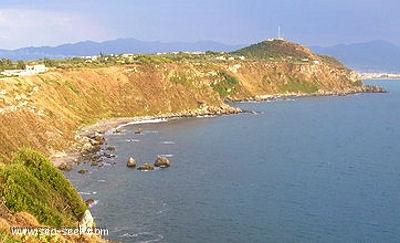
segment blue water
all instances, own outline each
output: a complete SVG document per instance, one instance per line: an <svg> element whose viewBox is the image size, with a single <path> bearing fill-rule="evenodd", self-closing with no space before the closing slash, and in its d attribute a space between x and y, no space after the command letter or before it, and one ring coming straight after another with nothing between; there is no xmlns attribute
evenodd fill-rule
<svg viewBox="0 0 400 243"><path fill-rule="evenodd" d="M164 123L140 125L145 131L139 135L133 134L138 125L124 127L122 134L107 136L108 145L116 146L116 157L105 161L110 164L101 168L91 166L89 174L81 175L74 170L66 173L85 199L92 198L98 202L91 210L99 226L109 229L110 235L106 238L126 242L400 242L400 81L369 81L389 89L388 94L363 94L347 96L315 97L298 98L271 102L235 104L242 108L260 111L258 115L245 114L208 118L192 118L169 121ZM139 163L152 162L161 154L169 155L173 167L146 172L126 168L126 161L132 155Z"/></svg>

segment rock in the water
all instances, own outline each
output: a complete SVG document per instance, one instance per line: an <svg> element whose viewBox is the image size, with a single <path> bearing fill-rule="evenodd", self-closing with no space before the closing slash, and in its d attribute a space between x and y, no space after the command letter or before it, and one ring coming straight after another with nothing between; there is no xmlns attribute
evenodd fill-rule
<svg viewBox="0 0 400 243"><path fill-rule="evenodd" d="M143 129L141 128L137 128L134 133L137 134L139 134L143 132Z"/></svg>
<svg viewBox="0 0 400 243"><path fill-rule="evenodd" d="M96 202L95 201L94 199L89 199L85 201L86 205L89 207Z"/></svg>
<svg viewBox="0 0 400 243"><path fill-rule="evenodd" d="M89 171L86 169L82 169L77 172L81 174L85 174Z"/></svg>
<svg viewBox="0 0 400 243"><path fill-rule="evenodd" d="M73 169L73 166L71 164L63 163L57 167L61 170L68 171L69 171Z"/></svg>
<svg viewBox="0 0 400 243"><path fill-rule="evenodd" d="M157 158L154 164L154 166L163 168L168 167L170 167L171 164L169 160L168 159L168 158L161 156Z"/></svg>
<svg viewBox="0 0 400 243"><path fill-rule="evenodd" d="M150 165L152 164L146 163L142 165L137 168L139 170L154 170L154 166Z"/></svg>
<svg viewBox="0 0 400 243"><path fill-rule="evenodd" d="M99 166L99 165L101 161L102 160L93 160L91 164L91 166Z"/></svg>
<svg viewBox="0 0 400 243"><path fill-rule="evenodd" d="M128 159L127 166L128 167L136 167L137 163L135 159L131 157Z"/></svg>
<svg viewBox="0 0 400 243"><path fill-rule="evenodd" d="M106 150L110 151L114 151L117 149L115 147L111 146L110 146L106 148Z"/></svg>

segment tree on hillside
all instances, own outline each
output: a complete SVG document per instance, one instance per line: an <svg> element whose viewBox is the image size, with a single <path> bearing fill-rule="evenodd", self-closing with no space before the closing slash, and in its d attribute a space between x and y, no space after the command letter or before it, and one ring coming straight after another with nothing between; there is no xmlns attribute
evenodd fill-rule
<svg viewBox="0 0 400 243"><path fill-rule="evenodd" d="M2 58L0 61L0 66L4 68L8 68L12 67L13 63L12 60L11 60L7 58Z"/></svg>
<svg viewBox="0 0 400 243"><path fill-rule="evenodd" d="M17 67L15 68L20 69L25 69L25 65L26 65L24 61L20 60L18 60L17 63Z"/></svg>

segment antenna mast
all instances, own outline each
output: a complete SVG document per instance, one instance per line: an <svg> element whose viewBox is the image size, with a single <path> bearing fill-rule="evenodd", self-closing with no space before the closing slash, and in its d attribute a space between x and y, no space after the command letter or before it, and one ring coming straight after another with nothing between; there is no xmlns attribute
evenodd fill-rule
<svg viewBox="0 0 400 243"><path fill-rule="evenodd" d="M281 28L279 24L278 26L278 38L280 41L281 37Z"/></svg>

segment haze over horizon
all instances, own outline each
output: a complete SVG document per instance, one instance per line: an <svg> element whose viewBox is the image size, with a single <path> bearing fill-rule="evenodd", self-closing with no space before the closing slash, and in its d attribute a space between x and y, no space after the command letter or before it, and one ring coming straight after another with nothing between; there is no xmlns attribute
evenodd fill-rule
<svg viewBox="0 0 400 243"><path fill-rule="evenodd" d="M231 0L196 0L192 1L174 0L169 1L153 0L142 1L138 0L125 1L121 0L109 1L80 0L58 1L38 0L34 2L21 0L5 0L0 3L0 49L15 49L31 46L52 46L89 40L99 42L121 38L133 38L144 41L178 42L194 42L202 40L210 40L228 44L249 44L277 36L277 28L281 25L282 35L288 40L306 45L318 45L325 46L377 40L387 40L399 46L400 40L397 29L400 22L398 15L400 4L394 0L367 1L355 0L351 1L339 0L329 0L325 1L311 0L306 2L298 0L251 0L247 1Z"/></svg>

